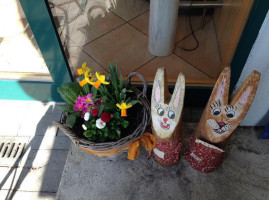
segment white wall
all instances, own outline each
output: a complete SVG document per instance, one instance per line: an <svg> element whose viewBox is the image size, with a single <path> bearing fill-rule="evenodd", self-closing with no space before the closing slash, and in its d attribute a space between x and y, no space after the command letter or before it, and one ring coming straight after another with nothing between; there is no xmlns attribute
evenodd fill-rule
<svg viewBox="0 0 269 200"><path fill-rule="evenodd" d="M258 89L253 102L245 118L241 124L241 126L252 126L265 125L269 124L269 10L262 25L257 38L253 46L244 68L237 84L235 85L237 89L240 85L254 69L261 73L261 79L259 84Z"/></svg>

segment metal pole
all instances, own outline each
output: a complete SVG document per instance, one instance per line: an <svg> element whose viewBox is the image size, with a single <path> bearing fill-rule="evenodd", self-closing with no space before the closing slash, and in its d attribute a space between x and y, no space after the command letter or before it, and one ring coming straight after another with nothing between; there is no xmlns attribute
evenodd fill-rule
<svg viewBox="0 0 269 200"><path fill-rule="evenodd" d="M154 0L150 2L150 9L149 32L149 45L148 45L150 53L156 56L166 56L170 55L173 51L175 43L176 29L177 22L178 18L178 0Z"/></svg>

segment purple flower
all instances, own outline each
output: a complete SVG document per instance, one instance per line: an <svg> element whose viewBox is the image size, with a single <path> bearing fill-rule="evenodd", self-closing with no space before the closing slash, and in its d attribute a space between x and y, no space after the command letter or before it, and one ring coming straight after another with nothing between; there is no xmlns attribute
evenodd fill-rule
<svg viewBox="0 0 269 200"><path fill-rule="evenodd" d="M78 96L78 97L75 102L75 104L73 108L76 111L80 111L84 112L82 116L84 116L84 113L89 112L91 110L92 106L95 106L94 101L93 103L92 93L89 94L85 96Z"/></svg>

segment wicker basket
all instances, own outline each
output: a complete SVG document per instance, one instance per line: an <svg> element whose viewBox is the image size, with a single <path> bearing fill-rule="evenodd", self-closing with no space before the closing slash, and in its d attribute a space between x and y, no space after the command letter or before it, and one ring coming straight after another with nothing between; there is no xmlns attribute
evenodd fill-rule
<svg viewBox="0 0 269 200"><path fill-rule="evenodd" d="M63 122L54 121L53 124L64 132L73 142L77 147L88 153L113 160L120 157L119 155L121 155L128 150L128 146L133 142L139 139L143 134L151 119L150 114L150 105L148 100L146 96L147 88L147 83L144 77L136 72L129 73L128 79L131 80L131 78L135 76L139 78L143 83L143 91L141 92L136 88L133 85L132 88L136 94L138 100L142 101L143 109L143 117L141 122L134 132L131 134L114 142L97 143L86 140L87 139L80 138Z"/></svg>

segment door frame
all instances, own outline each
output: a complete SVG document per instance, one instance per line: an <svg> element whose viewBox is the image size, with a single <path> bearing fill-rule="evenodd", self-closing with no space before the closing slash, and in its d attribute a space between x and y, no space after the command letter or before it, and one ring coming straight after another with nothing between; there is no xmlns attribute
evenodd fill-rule
<svg viewBox="0 0 269 200"><path fill-rule="evenodd" d="M269 8L269 1L267 0L255 0L248 19L245 27L241 36L237 47L231 63L231 83L230 92L232 92L236 85L239 79L252 48L258 36L261 27L263 23Z"/></svg>

